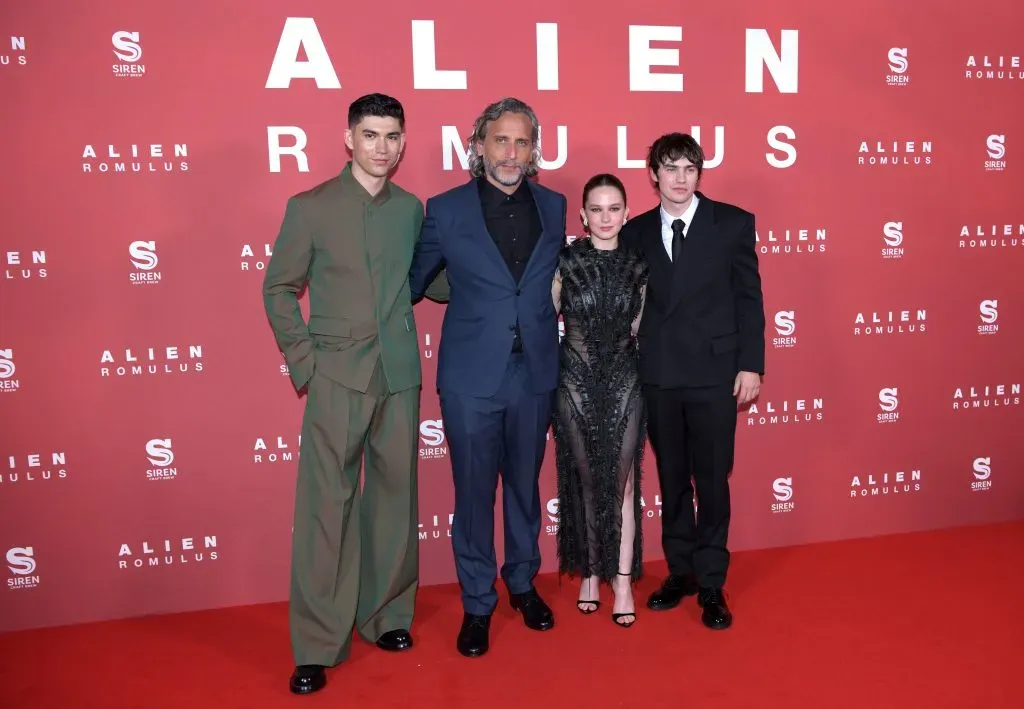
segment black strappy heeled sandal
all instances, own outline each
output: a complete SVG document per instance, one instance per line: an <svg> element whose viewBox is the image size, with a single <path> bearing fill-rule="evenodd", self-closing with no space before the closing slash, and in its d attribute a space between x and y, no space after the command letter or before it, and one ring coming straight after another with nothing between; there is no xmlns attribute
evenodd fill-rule
<svg viewBox="0 0 1024 709"><path fill-rule="evenodd" d="M600 607L600 600L577 600L577 607L581 614L588 615L595 613ZM583 607L586 605L593 605L594 609L587 609Z"/></svg>
<svg viewBox="0 0 1024 709"><path fill-rule="evenodd" d="M636 620L636 613L635 612L619 613L612 613L612 621L619 627L628 628L632 626ZM632 621L624 622L618 622L622 618L628 617L630 616L634 617ZM630 573L617 572L617 575L631 577Z"/></svg>

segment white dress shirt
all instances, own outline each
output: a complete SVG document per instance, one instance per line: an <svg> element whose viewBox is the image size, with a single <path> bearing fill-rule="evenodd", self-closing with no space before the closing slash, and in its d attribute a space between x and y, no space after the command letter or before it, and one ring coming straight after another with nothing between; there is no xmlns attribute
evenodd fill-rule
<svg viewBox="0 0 1024 709"><path fill-rule="evenodd" d="M662 205L660 208L661 222L661 231L663 244L670 260L672 259L672 246L673 236L672 223L676 218L667 213ZM691 202L687 209L680 217L684 223L683 234L684 240L688 233L698 206L699 200L698 195L693 195Z"/></svg>

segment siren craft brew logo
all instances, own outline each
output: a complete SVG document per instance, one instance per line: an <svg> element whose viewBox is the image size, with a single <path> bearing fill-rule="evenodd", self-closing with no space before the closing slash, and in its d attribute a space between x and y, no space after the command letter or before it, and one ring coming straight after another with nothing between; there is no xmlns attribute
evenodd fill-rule
<svg viewBox="0 0 1024 709"><path fill-rule="evenodd" d="M987 158L984 162L984 167L986 171L991 171L998 172L1005 171L1007 167L1006 152L1006 138L1005 134L992 134L986 137L986 144Z"/></svg>
<svg viewBox="0 0 1024 709"><path fill-rule="evenodd" d="M796 347L797 339L795 334L796 330L796 315L794 310L777 311L774 316L774 325L777 335L772 340L773 346L777 349L792 348Z"/></svg>
<svg viewBox="0 0 1024 709"><path fill-rule="evenodd" d="M7 589L12 590L27 590L37 588L40 584L40 576L37 572L37 565L34 548L31 546L10 548L7 552L5 558L11 577L7 579Z"/></svg>
<svg viewBox="0 0 1024 709"><path fill-rule="evenodd" d="M909 66L909 49L906 47L894 47L889 49L887 56L889 71L886 76L886 85L893 87L905 87L909 85L910 81L910 76L908 72Z"/></svg>
<svg viewBox="0 0 1024 709"><path fill-rule="evenodd" d="M996 299L982 300L979 304L979 311L980 323L977 327L977 330L980 335L994 335L998 333L999 329L999 325L997 321L999 315L997 298Z"/></svg>
<svg viewBox="0 0 1024 709"><path fill-rule="evenodd" d="M14 356L14 350L11 348L5 348L0 344L0 394L17 392L20 388L20 381L16 378L17 366Z"/></svg>
<svg viewBox="0 0 1024 709"><path fill-rule="evenodd" d="M547 500L545 504L545 513L550 523L544 525L545 533L549 536L556 536L558 532L560 522L559 509L559 498L555 497Z"/></svg>
<svg viewBox="0 0 1024 709"><path fill-rule="evenodd" d="M141 43L141 37L138 31L122 31L114 32L111 38L114 56L120 61L112 65L112 74L118 78L140 78L144 76L147 68L141 62L143 55L143 49Z"/></svg>
<svg viewBox="0 0 1024 709"><path fill-rule="evenodd" d="M900 396L899 387L882 387L878 393L878 403L880 411L876 415L876 422L882 424L896 423L900 421Z"/></svg>
<svg viewBox="0 0 1024 709"><path fill-rule="evenodd" d="M172 438L158 438L149 440L145 446L145 456L151 467L145 470L146 479L150 481L167 481L176 479L178 475L178 468L174 466L175 460Z"/></svg>
<svg viewBox="0 0 1024 709"><path fill-rule="evenodd" d="M421 445L419 452L420 459L437 459L444 458L448 452L448 448L445 444L446 438L442 419L424 419L419 426L419 434Z"/></svg>
<svg viewBox="0 0 1024 709"><path fill-rule="evenodd" d="M793 477L781 477L775 479L772 484L772 493L776 502L771 504L770 509L773 514L792 512L795 508L793 484Z"/></svg>
<svg viewBox="0 0 1024 709"><path fill-rule="evenodd" d="M884 244L881 249L881 254L882 258L887 260L902 259L905 254L905 247L903 246L904 234L904 223L901 221L889 221L884 224L882 228L882 238Z"/></svg>
<svg viewBox="0 0 1024 709"><path fill-rule="evenodd" d="M991 490L992 486L991 476L992 474L992 461L991 457L979 457L974 459L973 464L973 475L974 479L971 483L970 487L972 491L986 491Z"/></svg>
<svg viewBox="0 0 1024 709"><path fill-rule="evenodd" d="M140 240L131 242L128 248L129 260L134 269L129 272L129 282L134 285L152 285L159 284L162 279L162 274L157 268L159 264L159 258L157 254L157 242L153 240L145 241Z"/></svg>

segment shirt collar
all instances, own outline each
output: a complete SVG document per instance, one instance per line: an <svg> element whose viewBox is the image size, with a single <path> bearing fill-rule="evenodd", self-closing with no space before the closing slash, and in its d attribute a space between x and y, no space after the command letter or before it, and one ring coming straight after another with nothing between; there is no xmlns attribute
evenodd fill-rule
<svg viewBox="0 0 1024 709"><path fill-rule="evenodd" d="M373 196L357 181L352 173L352 162L351 160L346 163L340 174L339 178L344 186L348 188L347 192L361 202L378 206L387 201L391 197L390 180L385 181L384 185L377 195Z"/></svg>
<svg viewBox="0 0 1024 709"><path fill-rule="evenodd" d="M698 196L694 194L690 204L687 209L680 218L684 221L686 230L691 225L700 200ZM666 212L662 205L659 209L661 217L662 225L667 228L671 229L672 222L677 218L670 215Z"/></svg>
<svg viewBox="0 0 1024 709"><path fill-rule="evenodd" d="M482 204L492 206L496 206L499 204L508 202L517 203L528 203L533 201L532 193L526 179L521 182L516 190L510 195L499 189L492 184L483 176L477 179L478 188Z"/></svg>

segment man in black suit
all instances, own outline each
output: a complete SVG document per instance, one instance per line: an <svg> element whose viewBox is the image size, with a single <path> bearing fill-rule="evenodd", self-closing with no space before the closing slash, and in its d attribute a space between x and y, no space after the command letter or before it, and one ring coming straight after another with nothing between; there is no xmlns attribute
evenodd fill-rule
<svg viewBox="0 0 1024 709"><path fill-rule="evenodd" d="M648 430L658 469L662 498L662 543L670 575L646 603L652 611L676 608L686 595L697 594L704 624L711 629L727 629L733 621L723 593L729 561L727 543L730 514L729 475L733 465L737 410L758 396L765 356L765 316L755 243L755 215L735 206L712 200L697 190L705 160L701 147L689 134L673 133L660 137L650 148L647 167L660 195L660 205L630 221L622 230L623 243L642 250L649 263L649 277L638 335L641 376L648 408ZM697 493L696 522L693 499L694 485Z"/></svg>

